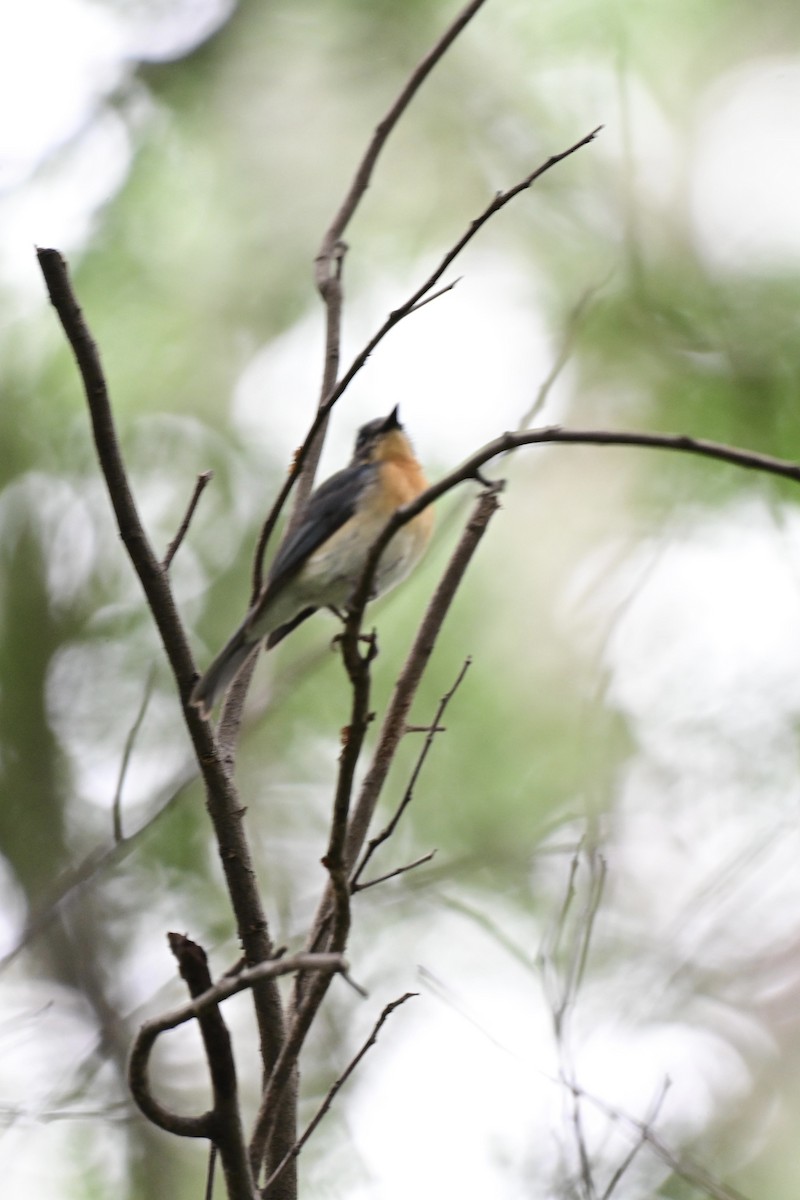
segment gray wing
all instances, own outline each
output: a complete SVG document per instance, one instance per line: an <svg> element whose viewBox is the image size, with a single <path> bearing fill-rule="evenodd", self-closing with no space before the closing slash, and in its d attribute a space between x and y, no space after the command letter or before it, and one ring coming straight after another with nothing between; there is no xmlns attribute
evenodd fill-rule
<svg viewBox="0 0 800 1200"><path fill-rule="evenodd" d="M284 542L270 568L262 600L266 601L275 595L302 567L309 556L353 516L364 489L374 477L378 468L373 463L346 467L332 476L312 494L294 533Z"/></svg>

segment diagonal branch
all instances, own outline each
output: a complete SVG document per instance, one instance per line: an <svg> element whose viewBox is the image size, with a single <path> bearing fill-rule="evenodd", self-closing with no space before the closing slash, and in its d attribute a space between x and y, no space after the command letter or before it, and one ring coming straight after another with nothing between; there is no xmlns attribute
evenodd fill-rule
<svg viewBox="0 0 800 1200"><path fill-rule="evenodd" d="M378 847L392 836L404 813L413 798L414 790L437 733L441 731L440 722L450 702L463 681L471 664L469 656L463 664L452 686L441 698L414 767L400 804L390 820L383 830L370 840L366 850L352 876L350 886L354 893L389 878L397 872L371 880L369 884L360 884L360 879L365 869ZM412 866L416 866L420 862L429 860L433 855L427 855ZM400 868L401 872L411 868Z"/></svg>
<svg viewBox="0 0 800 1200"><path fill-rule="evenodd" d="M471 0L459 14L414 70L398 96L378 125L359 165L347 194L324 237L316 262L316 276L318 286L322 292L329 275L330 260L360 202L367 190L379 155L389 135L395 127L422 84L458 36L486 1Z"/></svg>
<svg viewBox="0 0 800 1200"><path fill-rule="evenodd" d="M435 848L411 862L400 866L380 876L374 877L363 883L355 882L351 883L351 890L354 894L371 888L392 879L408 873L416 868L433 860L436 854Z"/></svg>
<svg viewBox="0 0 800 1200"><path fill-rule="evenodd" d="M162 563L165 570L169 569L174 558L187 533L201 496L206 487L213 478L213 471L209 469L200 473L197 477L193 492L183 518L174 537L167 547Z"/></svg>
<svg viewBox="0 0 800 1200"><path fill-rule="evenodd" d="M297 1157L331 1107L339 1091L353 1073L371 1047L375 1045L383 1025L395 1010L410 999L414 998L419 994L409 992L385 1006L370 1035L339 1078L333 1084L319 1108L288 1156L279 1165L266 1182L263 1191L266 1192L291 1159Z"/></svg>

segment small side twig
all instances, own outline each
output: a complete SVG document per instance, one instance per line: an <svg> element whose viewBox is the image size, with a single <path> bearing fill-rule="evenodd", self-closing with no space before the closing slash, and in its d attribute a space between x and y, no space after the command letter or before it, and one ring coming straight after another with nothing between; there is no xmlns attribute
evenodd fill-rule
<svg viewBox="0 0 800 1200"><path fill-rule="evenodd" d="M213 1200L214 1183L217 1154L217 1147L212 1143L209 1148L209 1154L206 1178L206 1184L204 1196L204 1200Z"/></svg>
<svg viewBox="0 0 800 1200"><path fill-rule="evenodd" d="M213 471L209 469L199 474L196 481L194 489L184 516L173 539L169 544L162 560L163 570L169 570L172 562L187 533L202 493L213 477Z"/></svg>
<svg viewBox="0 0 800 1200"><path fill-rule="evenodd" d="M386 1005L376 1023L370 1035L342 1074L331 1087L318 1110L288 1155L278 1166L266 1182L262 1192L267 1193L270 1186L286 1166L291 1159L297 1157L331 1107L338 1093L356 1069L371 1047L375 1045L383 1025L395 1010L410 999L416 997L418 993L408 992L396 1000Z"/></svg>
<svg viewBox="0 0 800 1200"><path fill-rule="evenodd" d="M412 801L416 785L436 735L441 729L440 722L450 702L466 676L472 661L469 656L463 664L452 686L441 698L401 801L392 817L383 830L370 840L360 862L351 879L351 889L354 893L360 889L360 879L367 865L380 845L389 839L394 833L404 813Z"/></svg>
<svg viewBox="0 0 800 1200"><path fill-rule="evenodd" d="M391 879L407 873L414 869L431 861L436 855L435 849L409 863L394 869L381 876L375 877L363 883L355 881L351 883L351 890L353 894L366 890Z"/></svg>
<svg viewBox="0 0 800 1200"><path fill-rule="evenodd" d="M425 306L439 298L454 289L461 280L461 276L449 283L418 302L410 309L410 313L418 311Z"/></svg>

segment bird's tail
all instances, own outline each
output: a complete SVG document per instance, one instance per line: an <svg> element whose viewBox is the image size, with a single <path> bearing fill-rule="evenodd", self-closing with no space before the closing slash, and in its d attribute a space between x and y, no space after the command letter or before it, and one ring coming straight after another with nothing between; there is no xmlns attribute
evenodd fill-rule
<svg viewBox="0 0 800 1200"><path fill-rule="evenodd" d="M222 649L196 684L190 696L190 704L198 709L204 717L208 717L215 703L224 693L233 681L255 648L257 641L247 639L245 626L242 626Z"/></svg>

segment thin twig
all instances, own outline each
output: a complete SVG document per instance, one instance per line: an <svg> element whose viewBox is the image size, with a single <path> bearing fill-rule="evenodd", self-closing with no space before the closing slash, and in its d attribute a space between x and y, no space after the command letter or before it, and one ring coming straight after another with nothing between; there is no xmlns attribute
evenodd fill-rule
<svg viewBox="0 0 800 1200"><path fill-rule="evenodd" d="M139 1031L139 1036L151 1042L160 1035L195 1018L208 1007L218 1005L235 994L252 988L265 979L273 979L300 971L319 972L327 975L341 973L348 967L342 954L301 952L294 955L276 958L242 970L236 974L225 976L191 1001L146 1022Z"/></svg>
<svg viewBox="0 0 800 1200"><path fill-rule="evenodd" d="M59 912L76 898L82 889L95 883L106 870L119 865L135 848L143 837L168 813L183 794L186 787L197 780L197 767L193 762L191 769L184 768L180 781L164 790L169 798L136 830L122 839L107 846L99 846L85 855L80 862L62 873L56 881L52 892L43 906L30 915L20 938L0 960L0 974L4 971L29 944L35 938L44 931Z"/></svg>
<svg viewBox="0 0 800 1200"><path fill-rule="evenodd" d="M143 722L152 694L155 676L155 669L151 666L146 679L141 701L136 715L125 741L118 777L112 804L112 822L114 843L118 845L124 841L121 809L123 788L136 739Z"/></svg>
<svg viewBox="0 0 800 1200"><path fill-rule="evenodd" d="M429 862L435 857L437 852L435 849L409 863L397 868L385 874L371 879L364 883L356 882L351 883L351 890L353 894L366 890L391 879L407 873L419 866Z"/></svg>
<svg viewBox="0 0 800 1200"><path fill-rule="evenodd" d="M153 1096L149 1079L149 1061L155 1042L164 1033L201 1016L208 1009L215 1008L226 999L242 990L254 988L267 979L272 980L295 971L316 971L326 974L340 972L347 967L341 955L324 954L312 955L303 953L262 963L232 976L227 976L198 995L190 1002L146 1022L139 1029L131 1050L128 1068L128 1080L131 1093L142 1112L157 1126L180 1136L213 1138L212 1113L191 1117L175 1114L164 1108Z"/></svg>
<svg viewBox="0 0 800 1200"><path fill-rule="evenodd" d="M362 784L348 829L347 862L350 869L354 867L366 838L378 799L405 727L407 716L450 605L493 515L499 507L499 498L504 486L501 480L479 494L457 546L429 604L402 672L397 681L380 733L372 761Z"/></svg>
<svg viewBox="0 0 800 1200"><path fill-rule="evenodd" d="M398 96L377 126L365 153L357 169L349 190L324 237L317 260L317 278L319 288L324 287L330 259L367 189L379 155L389 135L395 127L422 84L461 32L484 4L486 0L471 0L457 16L411 74Z"/></svg>
<svg viewBox="0 0 800 1200"><path fill-rule="evenodd" d="M450 702L466 676L472 661L469 656L463 664L452 686L441 698L399 806L383 830L370 840L360 862L351 879L351 891L358 891L360 877L378 847L393 835L403 815L413 798L416 785L436 735L440 728L440 721Z"/></svg>
<svg viewBox="0 0 800 1200"><path fill-rule="evenodd" d="M184 516L173 539L168 546L162 561L162 565L165 570L169 569L174 558L187 533L202 493L213 477L213 471L209 469L199 474L197 478L192 496Z"/></svg>
<svg viewBox="0 0 800 1200"><path fill-rule="evenodd" d="M646 1138L642 1136L629 1150L612 1174L599 1200L610 1200L618 1185L641 1150L646 1144ZM670 1078L665 1078L651 1104L650 1109L642 1124L643 1129L648 1130L654 1124L658 1117L671 1084Z"/></svg>
<svg viewBox="0 0 800 1200"><path fill-rule="evenodd" d="M462 276L458 278L434 292L430 295L421 300L411 308L410 312L416 312L428 304L454 289L461 280Z"/></svg>
<svg viewBox="0 0 800 1200"><path fill-rule="evenodd" d="M742 1192L718 1181L706 1169L686 1156L678 1157L653 1131L650 1126L617 1107L588 1092L576 1083L558 1080L563 1085L621 1126L625 1126L640 1139L645 1142L662 1162L681 1179L703 1192L713 1200L749 1200Z"/></svg>
<svg viewBox="0 0 800 1200"><path fill-rule="evenodd" d="M462 482L475 479L486 462L521 446L539 444L556 444L648 447L701 456L800 482L800 467L797 463L707 440L683 435L625 431L564 429L558 425L538 429L504 433L473 454L458 467L423 492L412 502L396 510L372 545L361 576L350 600L344 636L359 630L372 589L372 583L378 562L388 543L398 530L446 493Z"/></svg>
<svg viewBox="0 0 800 1200"><path fill-rule="evenodd" d="M420 302L436 285L452 263L488 221L517 196L529 188L548 171L592 142L603 127L599 126L564 150L550 157L515 185L505 191L499 192L441 259L437 267L407 300L389 314L383 324L353 361L325 401L324 412L330 410L365 364L384 337L401 321L421 306Z"/></svg>
<svg viewBox="0 0 800 1200"><path fill-rule="evenodd" d="M392 1002L386 1005L367 1040L342 1074L331 1087L320 1107L291 1151L266 1182L263 1192L267 1193L270 1186L292 1158L297 1157L331 1107L336 1096L369 1050L376 1042L382 1028L389 1016L399 1007L410 999L415 997L419 994L409 992Z"/></svg>

